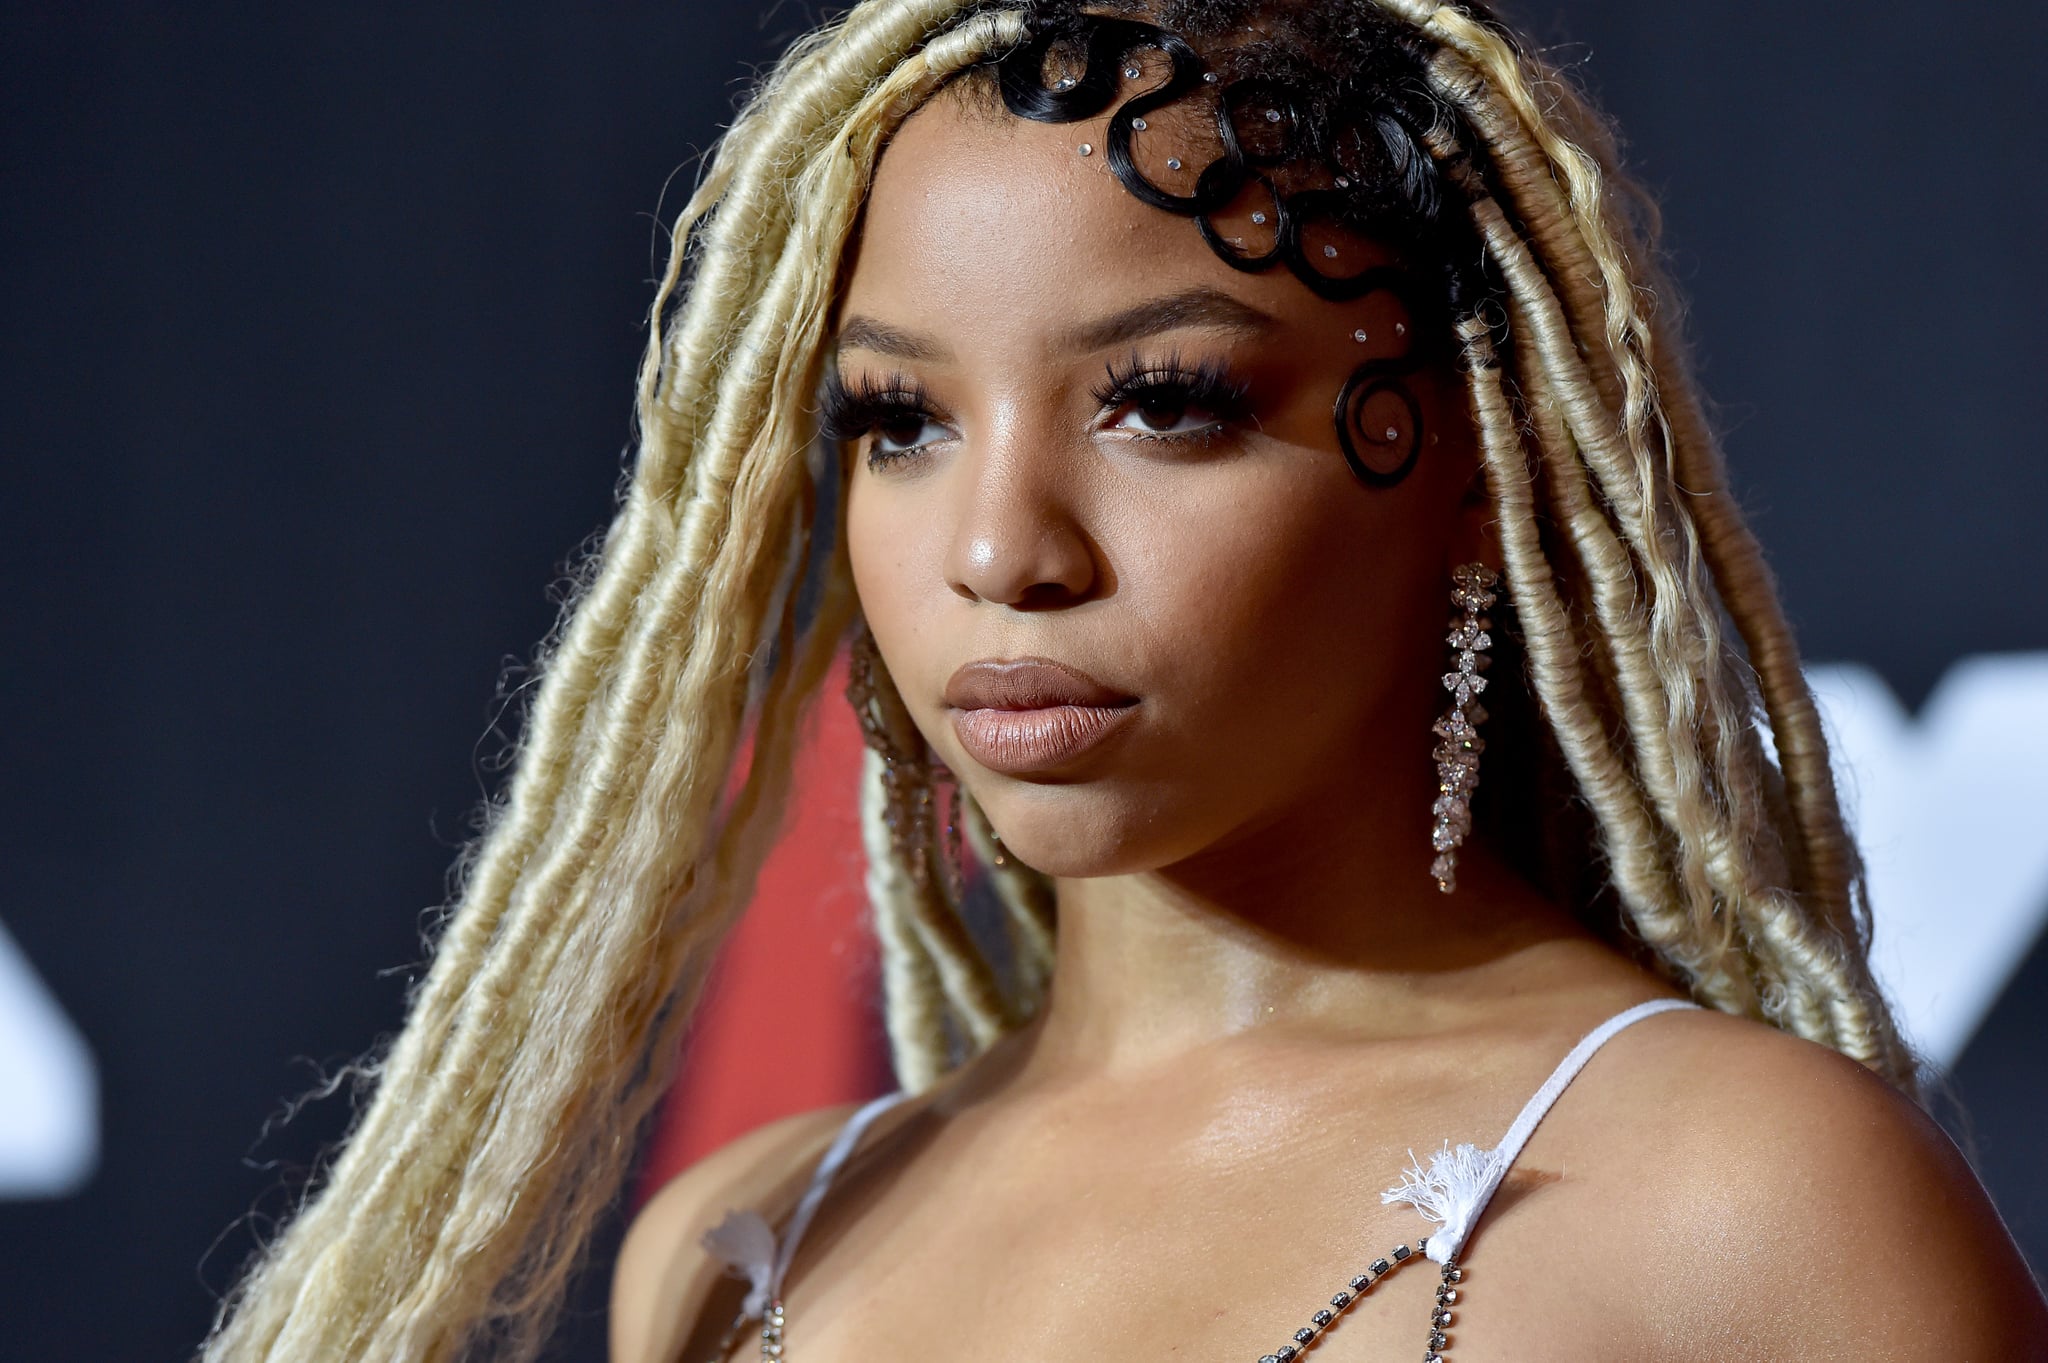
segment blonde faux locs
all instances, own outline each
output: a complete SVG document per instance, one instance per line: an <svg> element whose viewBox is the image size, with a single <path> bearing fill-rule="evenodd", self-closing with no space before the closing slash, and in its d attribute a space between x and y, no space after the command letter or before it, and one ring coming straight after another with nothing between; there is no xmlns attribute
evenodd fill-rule
<svg viewBox="0 0 2048 1363"><path fill-rule="evenodd" d="M1648 310L1671 291L1654 276L1648 241L1629 229L1612 191L1612 153L1603 130L1556 75L1539 72L1494 29L1454 10L1398 6L1443 41L1431 82L1464 116L1490 161L1490 178L1457 146L1437 146L1464 183L1490 257L1508 286L1507 357L1524 422L1509 420L1492 339L1475 325L1464 328L1475 415L1509 550L1509 582L1521 609L1581 623L1541 642L1577 638L1576 661L1559 651L1533 666L1561 690L1538 685L1545 711L1596 814L1632 923L1706 1002L1763 1018L1855 1057L1911 1090L1915 1068L1869 972L1858 859L1842 824L1819 722L1757 544L1742 526L1668 322ZM1535 510L1521 499L1524 482L1540 482L1591 591L1569 607L1556 596L1549 564L1533 551ZM1748 645L1783 774L1766 761L1743 661L1722 640L1722 608ZM1618 702L1628 754L1617 753L1593 699L1597 679Z"/></svg>
<svg viewBox="0 0 2048 1363"><path fill-rule="evenodd" d="M1383 0L1376 12L1404 21L1427 53L1421 74L1442 113L1423 139L1475 233L1497 292L1456 328L1487 473L1508 554L1508 588L1525 628L1532 691L1588 814L1626 932L1704 1003L1769 1021L1857 1058L1911 1091L1916 1071L1869 970L1859 862L1840 816L1824 738L1761 553L1738 513L1675 339L1673 292L1655 270L1650 233L1626 210L1646 200L1619 175L1609 132L1558 75L1522 52L1492 16L1410 0ZM1111 12L1206 25L1211 40L1240 45L1248 14L1259 14L1257 47L1307 47L1296 68L1344 65L1312 45L1369 34L1337 13L1374 7L1175 0ZM1068 0L1042 0L1031 13L1070 25L1096 8ZM1729 624L1748 652L1730 646Z"/></svg>
<svg viewBox="0 0 2048 1363"><path fill-rule="evenodd" d="M792 584L814 530L810 406L839 259L881 141L930 88L1005 39L1002 18L967 19L950 0L864 5L792 49L738 118L678 223L638 389L638 456L618 512L549 652L505 796L490 812L403 1032L385 1055L362 1063L376 1093L319 1187L225 1302L203 1353L208 1360L530 1358L539 1351L594 1220L616 1194L714 949L744 901L778 817L805 706L817 694L854 609L849 578L835 563L800 629ZM752 754L735 794L724 798L747 730Z"/></svg>
<svg viewBox="0 0 2048 1363"><path fill-rule="evenodd" d="M618 1192L709 965L774 837L803 720L858 612L842 549L832 543L807 604L795 586L825 526L812 408L842 256L886 138L931 92L1019 41L1027 15L960 0L868 0L789 51L734 122L677 225L639 377L637 458L614 519L550 643L507 787L460 863L461 881L397 1041L356 1068L375 1092L320 1183L221 1306L205 1360L534 1358L599 1217ZM1588 811L1629 928L1703 1000L1834 1046L1910 1087L1912 1066L1867 971L1855 852L1842 827L1818 722L1760 553L1729 499L1716 448L1677 352L1671 306L1617 200L1619 180L1603 130L1555 73L1464 10L1412 0L1331 0L1395 16L1435 53L1428 79L1457 119L1433 144L1507 293L1499 316L1467 317L1458 331L1536 698ZM1014 969L998 973L960 925L958 895L944 877L915 876L886 824L888 771L878 753L867 760L862 801L891 1042L906 1086L921 1089L1032 1013L1042 999L1056 924L1050 883L998 852L984 813L967 800L960 817L1010 924ZM914 745L885 672L877 675L874 719ZM1723 638L1723 610L1747 652Z"/></svg>

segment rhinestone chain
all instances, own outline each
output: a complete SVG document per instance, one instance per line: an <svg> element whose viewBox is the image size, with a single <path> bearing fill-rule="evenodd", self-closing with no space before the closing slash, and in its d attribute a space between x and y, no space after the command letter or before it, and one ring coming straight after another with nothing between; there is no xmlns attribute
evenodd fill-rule
<svg viewBox="0 0 2048 1363"><path fill-rule="evenodd" d="M1257 1363L1292 1363L1347 1309L1361 1299L1365 1292L1397 1267L1422 1255L1428 1242L1425 1238L1412 1247L1401 1243L1386 1257L1374 1260L1365 1271L1349 1280L1348 1287L1332 1295L1329 1307L1313 1312L1309 1324L1295 1331L1291 1342L1260 1358ZM1458 1295L1456 1284L1462 1281L1462 1270L1453 1258L1443 1266L1432 1313L1428 1343L1422 1363L1446 1363L1447 1334ZM780 1298L769 1302L763 1318L759 1356L768 1363L784 1363L785 1308Z"/></svg>
<svg viewBox="0 0 2048 1363"><path fill-rule="evenodd" d="M1292 1363L1347 1309L1361 1299L1365 1292L1399 1265L1422 1255L1427 1245L1427 1239L1419 1240L1413 1248L1406 1244L1399 1245L1387 1257L1374 1260L1366 1270L1350 1280L1346 1289L1332 1295L1329 1307L1313 1312L1309 1324L1295 1331L1289 1344L1259 1358L1258 1363ZM1449 1342L1445 1333L1451 1322L1451 1308L1459 1296L1455 1285L1462 1280L1462 1270L1454 1259L1444 1264L1432 1313L1428 1343L1423 1363L1446 1363L1444 1352Z"/></svg>

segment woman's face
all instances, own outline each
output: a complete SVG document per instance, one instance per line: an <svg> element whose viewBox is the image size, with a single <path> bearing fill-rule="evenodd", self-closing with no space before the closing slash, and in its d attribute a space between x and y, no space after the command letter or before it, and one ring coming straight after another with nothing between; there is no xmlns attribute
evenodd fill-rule
<svg viewBox="0 0 2048 1363"><path fill-rule="evenodd" d="M1447 369L1407 379L1424 419L1414 471L1392 489L1367 489L1346 467L1331 416L1338 390L1362 361L1404 353L1407 317L1390 293L1341 304L1320 299L1283 269L1253 275L1231 269L1203 243L1193 223L1134 199L1104 165L1102 121L1055 126L1018 120L949 95L911 116L880 161L838 317L836 420L849 437L848 542L859 599L884 661L917 725L1021 860L1055 876L1090 876L1160 869L1306 818L1326 828L1331 811L1407 808L1426 827L1451 565L1479 555L1484 511L1469 494L1476 465L1461 386Z"/></svg>

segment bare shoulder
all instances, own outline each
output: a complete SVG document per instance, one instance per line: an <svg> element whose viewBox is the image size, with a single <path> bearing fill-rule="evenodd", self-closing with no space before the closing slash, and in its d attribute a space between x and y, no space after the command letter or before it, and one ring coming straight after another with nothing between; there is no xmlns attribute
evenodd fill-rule
<svg viewBox="0 0 2048 1363"><path fill-rule="evenodd" d="M786 1209L853 1108L850 1104L807 1112L764 1125L727 1144L666 1183L639 1211L629 1227L613 1271L609 1332L611 1363L670 1363L685 1339L704 1300L725 1269L701 1248L700 1237L730 1209L760 1207L766 1215Z"/></svg>
<svg viewBox="0 0 2048 1363"><path fill-rule="evenodd" d="M1603 1233L1633 1259L1660 1355L1673 1358L1778 1357L1928 1360L2048 1358L2048 1306L1979 1182L1949 1137L1916 1104L1869 1070L1835 1052L1759 1024L1708 1012L1667 1017L1615 1050L1601 1094L1613 1135L1597 1138L1633 1199L1602 1199L1617 1212Z"/></svg>

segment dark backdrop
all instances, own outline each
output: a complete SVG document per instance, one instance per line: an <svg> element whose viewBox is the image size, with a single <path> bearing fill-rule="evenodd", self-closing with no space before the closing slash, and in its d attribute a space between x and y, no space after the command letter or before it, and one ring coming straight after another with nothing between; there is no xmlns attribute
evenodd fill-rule
<svg viewBox="0 0 2048 1363"><path fill-rule="evenodd" d="M0 13L0 507L4 507L4 894L0 916L93 1047L102 1081L104 1156L81 1194L0 1206L0 1355L27 1360L176 1358L196 1341L259 1216L344 1116L337 1097L258 1141L281 1101L400 1021L400 975L489 774L475 769L502 664L527 653L554 615L546 591L568 551L604 521L621 464L657 214L680 199L748 71L809 19L805 10L677 1L576 15L548 7L7 5ZM1821 0L1799 6L1524 0L1518 10L1575 62L1629 130L1635 167L1658 189L1737 473L1812 657L1872 662L1912 704L1962 655L2048 646L2041 420L2044 182L2034 103L2048 9L2014 0L1937 13L1921 3ZM2038 949L1959 1067L1983 1172L2038 1263L2048 1262L2048 1190L2038 1159L2047 965ZM594 1313L563 1356L598 1347Z"/></svg>

